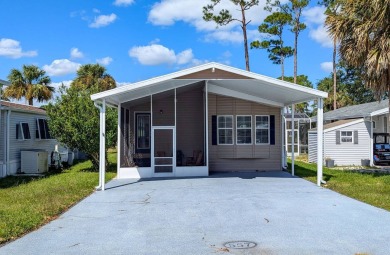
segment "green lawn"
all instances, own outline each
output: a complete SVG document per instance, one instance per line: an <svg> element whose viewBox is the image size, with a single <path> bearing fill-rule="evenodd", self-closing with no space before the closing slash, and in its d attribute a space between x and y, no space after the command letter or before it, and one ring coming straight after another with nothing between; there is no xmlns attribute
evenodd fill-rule
<svg viewBox="0 0 390 255"><path fill-rule="evenodd" d="M91 170L92 165L90 161L83 161L60 173L54 174L49 174L44 177L7 177L0 180L0 243L14 239L30 231L35 229L53 219L82 199L93 192L98 183L98 173ZM113 162L106 174L106 181L110 180L115 176L116 168L116 153L108 153L109 161Z"/></svg>
<svg viewBox="0 0 390 255"><path fill-rule="evenodd" d="M364 202L390 211L390 174L366 174L354 172L335 170L324 168L323 173L323 179L327 182L325 187L350 197ZM317 164L311 164L299 161L295 161L295 174L309 181L316 183L317 171ZM291 169L291 163L289 163L289 169Z"/></svg>

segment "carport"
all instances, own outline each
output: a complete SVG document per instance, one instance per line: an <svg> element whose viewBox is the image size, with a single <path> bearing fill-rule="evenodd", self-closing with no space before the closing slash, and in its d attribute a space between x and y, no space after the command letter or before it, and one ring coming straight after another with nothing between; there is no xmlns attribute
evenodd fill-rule
<svg viewBox="0 0 390 255"><path fill-rule="evenodd" d="M118 155L118 178L127 178L207 176L212 167L231 164L235 162L250 168L253 161L253 169L267 166L273 170L281 170L287 165L286 161L285 128L282 120L288 106L294 111L294 104L315 100L317 101L318 123L318 130L322 134L323 99L327 97L327 93L295 84L235 68L217 63L205 64L147 80L127 85L92 95L91 98L100 111L100 180L98 188L104 190L105 160L105 114L107 105L118 109ZM178 96L182 89L197 86L201 93L200 98L202 104L201 117L198 123L203 122L203 130L198 140L204 141L198 146L202 154L201 163L191 167L179 165L177 156L178 132L182 129L178 129ZM214 135L214 126L215 122L210 102L214 97L235 100L235 109L239 109L242 114L227 112L222 117L230 118L232 124L236 116L237 127L232 125L226 136L232 139L231 146L236 146L234 150L244 150L244 152L228 155L221 149L216 152L212 150L218 146L225 149L230 147L213 140L221 134ZM257 107L273 113L252 113L244 114L250 121L248 133L250 144L242 146L238 140L239 118L246 109L250 112ZM140 138L146 146L141 148L149 151L137 153L137 144L133 145L131 139L131 127L137 136L136 126L148 127L137 133L148 134ZM318 136L317 184L320 185L322 178L323 157L322 136ZM131 160L140 153L142 158L148 158L146 166L133 169L130 164L121 167L127 154ZM131 124L131 120L138 114L135 110L123 108L126 106L130 108L142 104L146 107L146 115L141 116L142 125ZM264 131L265 141L256 138ZM292 173L294 176L294 153L292 153ZM267 124L258 124L257 119L260 123L263 115ZM123 134L126 127L130 130L127 137ZM162 106L170 105L169 111L164 111ZM248 149L251 158L247 159L245 154ZM170 112L168 117L161 118L166 112ZM247 103L240 109L239 103ZM294 145L294 136L292 136L292 145ZM157 149L164 147L164 151ZM291 118L294 122L294 113ZM196 113L192 113L194 118Z"/></svg>

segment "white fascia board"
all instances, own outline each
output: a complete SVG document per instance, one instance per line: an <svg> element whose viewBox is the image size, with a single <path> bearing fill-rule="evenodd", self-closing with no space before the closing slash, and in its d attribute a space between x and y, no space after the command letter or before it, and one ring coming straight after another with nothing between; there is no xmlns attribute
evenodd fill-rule
<svg viewBox="0 0 390 255"><path fill-rule="evenodd" d="M277 107L281 107L285 106L281 103L266 99L258 97L244 93L229 89L218 86L210 83L208 85L208 92L216 94L230 97L237 98L245 100L263 104L272 106Z"/></svg>
<svg viewBox="0 0 390 255"><path fill-rule="evenodd" d="M124 93L130 90L166 81L172 79L209 69L216 68L225 71L248 77L249 78L255 79L267 82L277 86L281 86L282 87L300 91L311 94L314 96L321 97L325 98L328 97L328 93L314 89L295 84L277 79L254 73L236 68L213 62L197 66L169 74L153 78L143 81L135 83L122 86L117 88L102 92L91 95L91 99L95 100L115 95Z"/></svg>
<svg viewBox="0 0 390 255"><path fill-rule="evenodd" d="M363 118L350 122L337 126L327 129L324 129L324 133L330 132L341 128L347 127L351 125L357 124L363 122L364 122L364 118Z"/></svg>
<svg viewBox="0 0 390 255"><path fill-rule="evenodd" d="M380 115L387 114L389 110L388 108L383 108L385 109L378 110L371 113L370 116L375 116Z"/></svg>

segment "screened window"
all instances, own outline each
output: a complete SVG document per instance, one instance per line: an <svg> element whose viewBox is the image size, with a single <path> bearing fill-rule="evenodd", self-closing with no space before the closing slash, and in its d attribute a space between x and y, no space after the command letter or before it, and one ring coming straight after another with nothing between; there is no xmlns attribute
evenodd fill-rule
<svg viewBox="0 0 390 255"><path fill-rule="evenodd" d="M341 131L340 135L340 139L342 143L353 143L353 132L351 131Z"/></svg>
<svg viewBox="0 0 390 255"><path fill-rule="evenodd" d="M139 152L145 152L150 150L151 135L150 134L151 130L150 119L150 114L148 113L144 113L140 114L136 114L136 151Z"/></svg>
<svg viewBox="0 0 390 255"><path fill-rule="evenodd" d="M269 121L269 116L256 116L256 144L269 144L269 126L270 128Z"/></svg>
<svg viewBox="0 0 390 255"><path fill-rule="evenodd" d="M24 123L20 122L22 123L16 124L16 139L22 140L26 140L31 139L29 127L28 123Z"/></svg>
<svg viewBox="0 0 390 255"><path fill-rule="evenodd" d="M39 139L52 139L52 137L50 135L48 124L46 119L36 119L37 128L36 131L36 138Z"/></svg>
<svg viewBox="0 0 390 255"><path fill-rule="evenodd" d="M236 128L237 144L252 144L252 116L236 116Z"/></svg>
<svg viewBox="0 0 390 255"><path fill-rule="evenodd" d="M224 115L222 116L218 116L217 120L218 124L217 123L218 129L218 144L232 145L233 143L233 116Z"/></svg>

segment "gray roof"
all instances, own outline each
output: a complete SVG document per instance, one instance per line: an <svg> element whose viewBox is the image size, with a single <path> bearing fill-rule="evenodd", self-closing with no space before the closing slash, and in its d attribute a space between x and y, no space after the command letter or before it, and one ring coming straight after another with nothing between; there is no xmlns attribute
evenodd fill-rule
<svg viewBox="0 0 390 255"><path fill-rule="evenodd" d="M324 120L338 120L347 119L358 118L362 118L370 116L373 112L384 109L389 107L389 103L388 100L384 100L379 102L377 101L374 102L357 105L343 107L335 110L324 113ZM316 116L312 118L312 121L316 121L317 117Z"/></svg>
<svg viewBox="0 0 390 255"><path fill-rule="evenodd" d="M339 126L352 122L357 120L359 119L347 119L345 120L340 120L330 123L323 125L323 130L326 131L328 129ZM317 131L317 128L312 128L314 129L310 129L309 131Z"/></svg>

